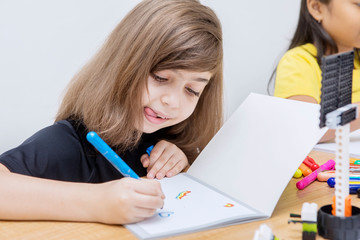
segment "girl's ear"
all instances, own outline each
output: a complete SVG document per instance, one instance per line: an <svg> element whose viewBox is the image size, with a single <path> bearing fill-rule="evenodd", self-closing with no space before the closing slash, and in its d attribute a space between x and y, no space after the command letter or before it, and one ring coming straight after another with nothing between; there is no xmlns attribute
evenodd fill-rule
<svg viewBox="0 0 360 240"><path fill-rule="evenodd" d="M323 19L324 9L325 5L318 0L307 0L307 8L311 16L320 24Z"/></svg>

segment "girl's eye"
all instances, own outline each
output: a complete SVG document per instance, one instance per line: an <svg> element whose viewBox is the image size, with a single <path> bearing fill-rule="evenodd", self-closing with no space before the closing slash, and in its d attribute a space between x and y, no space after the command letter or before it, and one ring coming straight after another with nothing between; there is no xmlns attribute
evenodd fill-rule
<svg viewBox="0 0 360 240"><path fill-rule="evenodd" d="M164 82L168 80L169 79L165 78L159 76L155 74L152 74L153 77L156 81L160 82Z"/></svg>
<svg viewBox="0 0 360 240"><path fill-rule="evenodd" d="M190 94L195 96L198 97L200 96L200 92L197 92L192 89L188 87L186 87L186 89Z"/></svg>

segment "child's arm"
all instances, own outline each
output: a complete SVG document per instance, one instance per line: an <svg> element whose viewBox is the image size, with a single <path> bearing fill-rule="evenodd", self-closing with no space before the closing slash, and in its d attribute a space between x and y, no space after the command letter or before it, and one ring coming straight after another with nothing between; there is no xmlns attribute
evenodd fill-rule
<svg viewBox="0 0 360 240"><path fill-rule="evenodd" d="M122 224L140 221L153 215L157 208L162 208L164 197L159 182L153 180L141 179L141 180L126 178L105 183L97 184L66 182L31 177L10 172L4 165L0 164L0 190L1 194L0 215L0 219L15 220L59 220L72 221L99 222L111 224Z"/></svg>
<svg viewBox="0 0 360 240"><path fill-rule="evenodd" d="M318 104L316 100L312 97L308 96L293 96L288 98L289 99L301 101ZM326 142L335 139L335 130L333 129L329 129L320 140L319 142ZM358 115L358 118L350 123L350 130L351 132L356 130L359 129L360 129L360 118ZM359 105L358 106L359 111L360 109L360 102L359 102L355 104Z"/></svg>
<svg viewBox="0 0 360 240"><path fill-rule="evenodd" d="M183 151L174 144L171 143L164 140L157 143L154 147L151 152L150 157L146 154L142 155L141 160L143 165L148 171L147 177L151 179L155 178L160 179L164 177L171 177L177 174L183 170L183 169L189 165L188 160L186 156Z"/></svg>

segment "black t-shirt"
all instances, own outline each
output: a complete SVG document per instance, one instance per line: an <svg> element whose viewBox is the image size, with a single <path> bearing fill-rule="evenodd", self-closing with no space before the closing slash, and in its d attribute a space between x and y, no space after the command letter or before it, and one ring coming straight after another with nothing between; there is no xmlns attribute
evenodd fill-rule
<svg viewBox="0 0 360 240"><path fill-rule="evenodd" d="M123 177L86 139L87 130L83 124L78 124L74 121L62 120L54 124L39 131L29 138L19 146L0 155L0 162L8 168L11 172L43 178L59 180L65 181L80 182L99 183L121 178ZM146 170L142 165L140 161L140 157L145 154L148 147L156 143L155 134L143 134L142 138L136 149L126 152L119 156L140 176L146 176Z"/></svg>

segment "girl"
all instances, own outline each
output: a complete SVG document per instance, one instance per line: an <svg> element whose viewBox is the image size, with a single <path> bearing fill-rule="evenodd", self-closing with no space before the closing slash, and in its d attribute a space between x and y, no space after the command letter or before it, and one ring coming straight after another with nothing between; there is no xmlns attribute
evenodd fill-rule
<svg viewBox="0 0 360 240"><path fill-rule="evenodd" d="M320 103L321 85L321 71L320 66L322 56L327 55L355 50L354 70L353 73L352 102L360 105L360 68L359 64L360 32L360 0L301 0L301 6L298 24L295 34L291 42L288 52L283 56L278 65L276 72L274 95L280 97L314 103ZM320 141L327 141L335 138L335 130L329 130ZM351 123L351 132L360 128L360 117Z"/></svg>
<svg viewBox="0 0 360 240"><path fill-rule="evenodd" d="M153 215L156 209L162 207L164 197L159 183L151 178L171 177L181 171L192 162L221 126L222 122L222 36L220 22L213 11L194 0L145 0L135 7L116 27L100 50L93 58L72 80L63 99L54 124L38 132L18 147L7 152L0 156L0 190L2 197L0 212L0 219L36 219L103 222L103 223L122 224L140 221ZM138 175L150 178L140 180L124 178L87 142L85 136L88 131L96 131L124 160ZM149 157L146 153L146 148L155 145Z"/></svg>

